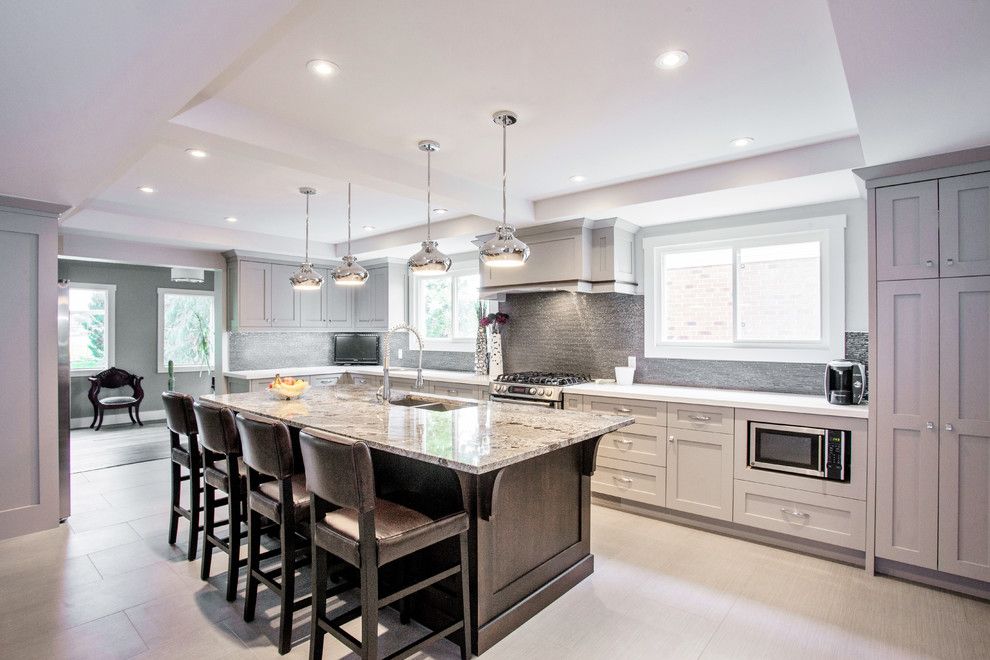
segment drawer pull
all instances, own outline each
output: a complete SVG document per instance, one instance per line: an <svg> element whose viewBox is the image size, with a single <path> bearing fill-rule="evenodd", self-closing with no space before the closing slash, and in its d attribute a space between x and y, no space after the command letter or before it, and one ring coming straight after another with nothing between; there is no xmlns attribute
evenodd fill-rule
<svg viewBox="0 0 990 660"><path fill-rule="evenodd" d="M620 444L628 447L629 446L633 445L633 441L625 438L615 438L614 441L616 444Z"/></svg>
<svg viewBox="0 0 990 660"><path fill-rule="evenodd" d="M801 519L806 522L810 519L810 514L806 512L800 512L796 510L792 510L785 508L781 508L781 513L785 516L792 516Z"/></svg>
<svg viewBox="0 0 990 660"><path fill-rule="evenodd" d="M616 408L616 411L622 413L629 413L633 411L629 408L624 407L623 407Z"/></svg>
<svg viewBox="0 0 990 660"><path fill-rule="evenodd" d="M613 479L622 484L626 486L633 483L633 479L627 477L623 477L615 475L613 475Z"/></svg>
<svg viewBox="0 0 990 660"><path fill-rule="evenodd" d="M450 394L456 394L457 392L457 390L452 388L450 388L446 391Z"/></svg>
<svg viewBox="0 0 990 660"><path fill-rule="evenodd" d="M688 417L695 421L702 422L706 422L711 421L711 417L707 415L697 415L693 414Z"/></svg>

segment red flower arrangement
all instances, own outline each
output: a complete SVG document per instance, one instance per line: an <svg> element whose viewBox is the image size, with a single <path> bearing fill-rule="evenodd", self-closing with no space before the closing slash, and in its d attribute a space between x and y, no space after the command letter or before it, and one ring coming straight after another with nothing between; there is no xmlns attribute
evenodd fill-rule
<svg viewBox="0 0 990 660"><path fill-rule="evenodd" d="M498 312L500 313L491 313L481 317L479 320L480 326L484 328L494 325L494 329L497 333L499 327L505 325L509 320L508 314Z"/></svg>

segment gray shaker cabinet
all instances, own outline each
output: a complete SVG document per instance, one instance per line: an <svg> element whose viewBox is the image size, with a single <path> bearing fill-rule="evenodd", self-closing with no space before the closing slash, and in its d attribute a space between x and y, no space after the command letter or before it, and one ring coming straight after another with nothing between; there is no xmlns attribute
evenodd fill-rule
<svg viewBox="0 0 990 660"><path fill-rule="evenodd" d="M323 286L317 291L302 291L298 292L300 315L300 326L308 328L324 328L327 324L327 290L335 285L329 278L329 270L322 268L313 269L323 277Z"/></svg>
<svg viewBox="0 0 990 660"><path fill-rule="evenodd" d="M940 272L942 277L990 275L990 171L941 179L938 183L939 191L940 226L939 240L940 250Z"/></svg>
<svg viewBox="0 0 990 660"><path fill-rule="evenodd" d="M271 269L271 313L272 327L300 327L300 310L299 293L293 289L289 281L290 277L299 267L280 264L272 264Z"/></svg>
<svg viewBox="0 0 990 660"><path fill-rule="evenodd" d="M941 329L940 420L938 569L945 572L990 582L990 277L944 279L940 280Z"/></svg>
<svg viewBox="0 0 990 660"><path fill-rule="evenodd" d="M272 265L268 263L245 261L237 262L237 294L235 299L237 312L237 323L240 328L259 328L271 326L271 287Z"/></svg>
<svg viewBox="0 0 990 660"><path fill-rule="evenodd" d="M734 435L684 429L670 427L668 431L668 448L666 460L666 507L716 519L731 520L733 515L733 453Z"/></svg>
<svg viewBox="0 0 990 660"><path fill-rule="evenodd" d="M934 181L924 181L916 183L880 188L876 192L876 253L877 279L881 281L888 280L935 278L939 277L939 250L938 183Z"/></svg>
<svg viewBox="0 0 990 660"><path fill-rule="evenodd" d="M896 282L880 282L877 287L877 360L872 391L875 404L877 429L876 520L876 556L933 569L937 567L938 552L939 384L939 281L922 279Z"/></svg>
<svg viewBox="0 0 990 660"><path fill-rule="evenodd" d="M347 285L339 285L331 280L325 283L326 295L326 315L328 328L332 330L346 330L354 327L354 308L355 288Z"/></svg>

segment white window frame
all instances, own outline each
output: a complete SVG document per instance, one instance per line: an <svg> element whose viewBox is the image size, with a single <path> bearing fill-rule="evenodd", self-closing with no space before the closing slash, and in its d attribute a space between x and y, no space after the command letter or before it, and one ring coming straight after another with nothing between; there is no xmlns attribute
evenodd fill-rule
<svg viewBox="0 0 990 660"><path fill-rule="evenodd" d="M465 338L437 339L427 337L420 316L420 281L443 277L452 279L452 301L456 301L457 293L457 277L467 275L480 274L480 268L477 260L453 262L450 270L444 273L410 274L409 279L410 287L410 313L411 325L419 331L422 337L424 350L458 352L474 352L476 343L476 336ZM456 319L452 319L452 332ZM489 303L490 312L495 307Z"/></svg>
<svg viewBox="0 0 990 660"><path fill-rule="evenodd" d="M115 302L116 284L102 284L75 282L70 281L69 288L97 290L107 291L107 307L105 311L106 345L107 367L99 369L70 369L70 377L78 377L95 375L115 365Z"/></svg>
<svg viewBox="0 0 990 660"><path fill-rule="evenodd" d="M166 294L202 296L211 298L213 302L212 306L214 326L214 343L212 361L208 368L212 371L216 358L217 349L215 332L217 320L217 309L215 292L207 290L168 288L158 288L157 315L157 351L158 373L168 373L167 363L164 358L164 299ZM181 366L175 365L174 373L201 372L206 369L201 366Z"/></svg>
<svg viewBox="0 0 990 660"><path fill-rule="evenodd" d="M846 215L839 215L709 230L656 235L643 238L645 313L644 356L651 358L819 363L842 357L845 351L845 254L844 234ZM700 249L735 248L764 244L778 240L784 242L804 242L818 239L821 243L821 340L816 342L785 342L759 341L724 343L663 342L662 337L662 256L667 253Z"/></svg>

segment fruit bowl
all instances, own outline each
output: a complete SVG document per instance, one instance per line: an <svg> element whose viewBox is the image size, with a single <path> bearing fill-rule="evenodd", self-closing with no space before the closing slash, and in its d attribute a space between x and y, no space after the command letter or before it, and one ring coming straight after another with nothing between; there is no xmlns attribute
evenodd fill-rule
<svg viewBox="0 0 990 660"><path fill-rule="evenodd" d="M277 374L275 380L268 385L267 391L270 397L277 400L292 400L300 398L309 388L310 384L304 380L288 378L282 380Z"/></svg>

